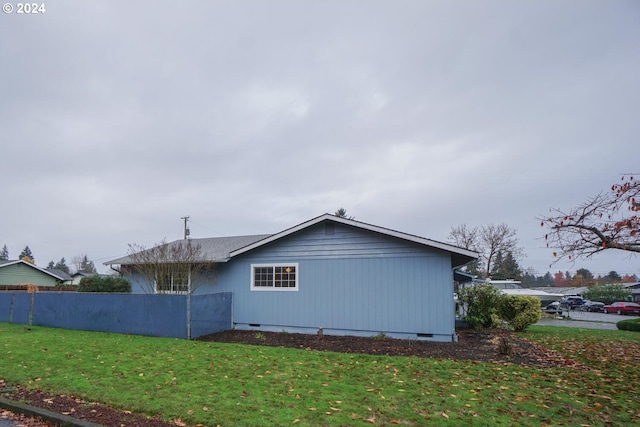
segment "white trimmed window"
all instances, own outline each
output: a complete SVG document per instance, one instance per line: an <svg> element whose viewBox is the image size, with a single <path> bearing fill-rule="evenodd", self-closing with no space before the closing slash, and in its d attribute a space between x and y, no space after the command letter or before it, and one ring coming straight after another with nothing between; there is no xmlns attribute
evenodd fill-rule
<svg viewBox="0 0 640 427"><path fill-rule="evenodd" d="M186 272L171 271L157 274L156 279L156 293L171 294L184 294L188 293L189 287L189 274Z"/></svg>
<svg viewBox="0 0 640 427"><path fill-rule="evenodd" d="M251 264L251 290L282 291L298 291L298 263L290 263L288 264Z"/></svg>

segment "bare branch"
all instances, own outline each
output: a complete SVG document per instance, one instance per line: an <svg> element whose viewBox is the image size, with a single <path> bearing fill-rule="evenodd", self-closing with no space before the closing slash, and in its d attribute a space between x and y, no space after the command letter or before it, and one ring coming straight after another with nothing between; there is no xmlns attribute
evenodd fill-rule
<svg viewBox="0 0 640 427"><path fill-rule="evenodd" d="M574 260L578 258L589 258L596 254L608 249L617 249L636 253L640 252L640 181L634 180L633 176L623 176L621 184L616 184L612 186L609 192L601 193L567 212L556 209L550 209L551 215L537 218L541 221L541 226L548 228L548 232L545 236L547 246L556 250L554 263L562 259Z"/></svg>
<svg viewBox="0 0 640 427"><path fill-rule="evenodd" d="M187 292L191 293L199 286L198 278L203 269L213 270L213 263L206 260L202 251L201 245L191 240L181 240L168 243L164 240L148 249L140 245L130 244L128 254L129 261L127 264L130 269L138 273L145 285L145 292L152 293L179 292L183 293Z"/></svg>

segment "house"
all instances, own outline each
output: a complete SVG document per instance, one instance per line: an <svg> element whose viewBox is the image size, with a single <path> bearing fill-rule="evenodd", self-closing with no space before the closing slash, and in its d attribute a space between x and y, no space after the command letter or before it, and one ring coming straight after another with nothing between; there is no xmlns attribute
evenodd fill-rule
<svg viewBox="0 0 640 427"><path fill-rule="evenodd" d="M79 285L81 280L85 277L88 277L98 275L98 273L90 273L82 271L80 271L73 273L70 277L70 279L69 284L74 285Z"/></svg>
<svg viewBox="0 0 640 427"><path fill-rule="evenodd" d="M200 284L193 293L232 292L232 326L239 329L364 336L383 334L389 337L427 339L437 341L456 341L454 302L454 270L477 258L477 253L433 240L329 214L325 214L275 234L199 239L190 240L201 247L202 260L210 263L210 267L200 275ZM136 270L131 256L104 262L132 281L132 293L144 293L144 285ZM152 292L186 292L189 278L166 275ZM185 244L183 240L168 243L172 245Z"/></svg>
<svg viewBox="0 0 640 427"><path fill-rule="evenodd" d="M68 273L64 271L59 269L47 268L47 271L54 274L54 275L59 277L63 280L62 283L64 285L68 285L72 283L73 278Z"/></svg>
<svg viewBox="0 0 640 427"><path fill-rule="evenodd" d="M61 275L53 271L41 268L30 262L21 259L19 260L8 260L0 261L0 286L14 286L22 284L33 284L42 287L53 287L62 283L66 279Z"/></svg>

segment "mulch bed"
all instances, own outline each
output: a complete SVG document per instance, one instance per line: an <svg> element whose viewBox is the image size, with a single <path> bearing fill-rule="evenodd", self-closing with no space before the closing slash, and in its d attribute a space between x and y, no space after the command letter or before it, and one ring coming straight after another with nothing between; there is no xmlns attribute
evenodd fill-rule
<svg viewBox="0 0 640 427"><path fill-rule="evenodd" d="M509 363L539 367L560 367L583 368L579 363L556 352L537 345L504 329L478 330L467 328L457 330L458 342L439 342L371 337L335 336L322 336L291 333L230 330L197 338L201 341L235 343L348 353L356 353L373 355L404 356L502 363Z"/></svg>
<svg viewBox="0 0 640 427"><path fill-rule="evenodd" d="M334 352L392 356L405 356L524 365L544 368L563 367L574 369L588 369L579 363L558 353L532 343L506 330L486 330L458 329L458 343L442 343L427 341L366 337L322 336L288 333L243 331L232 330L201 337L199 341L249 344ZM160 420L159 416L151 418L125 411L117 410L95 402L87 402L73 396L53 395L39 391L27 390L17 385L11 392L1 393L4 398L22 402L76 418L107 426L138 427L161 427L182 425L179 421L171 423ZM22 425L35 426L46 426L51 424L38 423ZM0 379L0 389L6 387Z"/></svg>

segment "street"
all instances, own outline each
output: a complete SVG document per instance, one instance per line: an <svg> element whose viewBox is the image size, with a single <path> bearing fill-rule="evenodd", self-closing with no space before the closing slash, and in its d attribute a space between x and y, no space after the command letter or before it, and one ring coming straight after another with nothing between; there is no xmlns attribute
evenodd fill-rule
<svg viewBox="0 0 640 427"><path fill-rule="evenodd" d="M592 312L586 312L573 310L560 313L553 317L544 317L536 324L540 325L561 326L584 328L617 330L616 323L621 320L638 318L638 316L630 316Z"/></svg>

